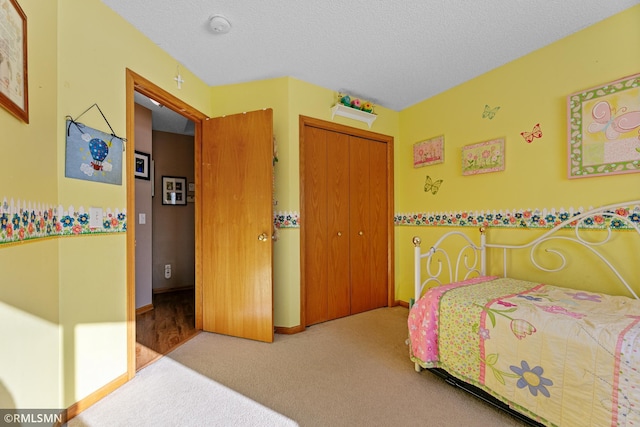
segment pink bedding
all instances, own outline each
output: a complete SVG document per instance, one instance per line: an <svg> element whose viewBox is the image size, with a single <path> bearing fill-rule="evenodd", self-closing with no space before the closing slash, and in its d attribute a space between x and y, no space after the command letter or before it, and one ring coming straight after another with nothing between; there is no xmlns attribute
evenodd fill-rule
<svg viewBox="0 0 640 427"><path fill-rule="evenodd" d="M484 277L431 289L410 310L408 322L411 347L411 359L422 366L443 368L456 377L488 392L517 410L546 425L593 426L640 426L640 301L507 278Z"/></svg>

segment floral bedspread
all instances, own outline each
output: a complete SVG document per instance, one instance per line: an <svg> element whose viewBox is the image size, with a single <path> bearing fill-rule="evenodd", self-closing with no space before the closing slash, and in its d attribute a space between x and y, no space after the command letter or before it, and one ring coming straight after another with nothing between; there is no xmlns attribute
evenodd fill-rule
<svg viewBox="0 0 640 427"><path fill-rule="evenodd" d="M408 321L412 360L424 367L440 367L460 379L483 389L517 410L546 425L571 426L640 426L640 301L506 278L485 277L432 289L411 308Z"/></svg>

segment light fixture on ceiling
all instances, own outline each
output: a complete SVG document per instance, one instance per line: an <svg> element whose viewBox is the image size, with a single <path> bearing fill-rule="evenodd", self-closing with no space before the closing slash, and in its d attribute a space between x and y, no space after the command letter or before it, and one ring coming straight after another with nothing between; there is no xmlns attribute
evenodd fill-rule
<svg viewBox="0 0 640 427"><path fill-rule="evenodd" d="M213 33L218 34L225 34L229 32L231 28L231 24L227 18L221 15L215 14L217 15L212 15L209 19L209 26Z"/></svg>

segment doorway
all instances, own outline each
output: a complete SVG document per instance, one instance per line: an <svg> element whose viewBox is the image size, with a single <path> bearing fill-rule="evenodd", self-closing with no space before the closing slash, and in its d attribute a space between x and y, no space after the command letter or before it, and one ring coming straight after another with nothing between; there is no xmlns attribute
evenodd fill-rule
<svg viewBox="0 0 640 427"><path fill-rule="evenodd" d="M188 266L182 267L191 269L192 277L191 289L179 286L174 289L161 286L159 293L148 288L146 299L142 305L136 303L136 280L139 280L138 263L139 253L136 240L139 236L138 230L145 226L146 218L141 219L138 213L145 213L136 208L138 201L136 197L137 188L143 181L134 177L133 168L127 168L127 208L130 218L128 222L127 245L127 317L128 324L127 337L128 378L132 378L138 368L156 359L202 328L201 299L201 289L198 282L200 275L199 269L198 231L198 210L191 206L193 226L188 227L195 237L191 247L193 254L193 262ZM130 70L127 70L127 135L136 135L136 105L144 98L158 102L166 109L188 120L192 129L192 152L190 159L193 174L185 182L183 197L192 196L197 201L197 183L199 179L199 168L195 167L199 162L199 149L201 138L201 125L206 116ZM161 189L163 172L159 170L155 173L151 170L149 179L148 188ZM134 136L127 150L127 164L134 164L134 153L141 152ZM173 214L180 214L187 204L171 207L167 210ZM170 277L176 273L173 262L167 261L171 266ZM154 204L159 204L162 197L154 194ZM145 343L144 348L137 344L137 336ZM188 183L193 184L193 192L189 192ZM151 276L152 265L146 266ZM151 209L151 203L143 209ZM141 139L140 146L144 147Z"/></svg>
<svg viewBox="0 0 640 427"><path fill-rule="evenodd" d="M135 212L130 216L136 223L136 370L140 369L173 349L195 334L195 261L194 255L195 246L194 122L158 102L135 91L135 151L136 155L135 174ZM165 183L173 186L174 180L181 185L175 193L176 199L165 200L166 192L162 189ZM168 182L165 177L175 177Z"/></svg>
<svg viewBox="0 0 640 427"><path fill-rule="evenodd" d="M195 329L269 342L273 341L273 245L271 237L273 222L273 113L271 109L233 114L211 119L136 73L126 69L126 84L127 135L135 135L135 105L134 94L138 92L161 103L194 122L194 196L196 200L194 218L195 243ZM136 373L135 347L136 339L135 323L136 220L128 222L127 245L127 379L132 379ZM127 170L127 213L136 213L134 168L130 166ZM127 149L127 164L134 165L135 137ZM229 217L235 225L252 225L252 227L229 228Z"/></svg>

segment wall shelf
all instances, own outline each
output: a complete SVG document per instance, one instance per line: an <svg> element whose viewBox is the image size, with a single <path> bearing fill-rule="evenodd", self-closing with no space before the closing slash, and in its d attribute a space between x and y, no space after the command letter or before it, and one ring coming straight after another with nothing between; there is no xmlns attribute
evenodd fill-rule
<svg viewBox="0 0 640 427"><path fill-rule="evenodd" d="M375 120L378 117L374 114L348 107L342 104L336 104L331 108L332 114L332 121L336 115L349 118L367 123L370 129L372 124Z"/></svg>

